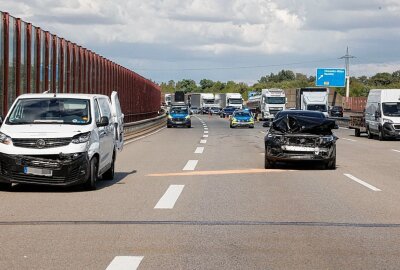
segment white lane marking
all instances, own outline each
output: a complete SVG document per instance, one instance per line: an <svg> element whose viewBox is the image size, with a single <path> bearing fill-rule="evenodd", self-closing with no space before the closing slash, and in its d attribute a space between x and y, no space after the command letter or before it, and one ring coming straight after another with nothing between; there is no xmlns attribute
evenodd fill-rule
<svg viewBox="0 0 400 270"><path fill-rule="evenodd" d="M204 131L205 134L208 134L210 132L208 131Z"/></svg>
<svg viewBox="0 0 400 270"><path fill-rule="evenodd" d="M154 208L155 209L172 209L174 206L179 197L183 190L184 186L185 185L170 185L166 192L165 193L158 202Z"/></svg>
<svg viewBox="0 0 400 270"><path fill-rule="evenodd" d="M346 138L339 138L341 139L353 142L357 142L357 140L350 139Z"/></svg>
<svg viewBox="0 0 400 270"><path fill-rule="evenodd" d="M361 180L357 178L350 174L344 174L345 176L358 183L374 191L381 191L381 190Z"/></svg>
<svg viewBox="0 0 400 270"><path fill-rule="evenodd" d="M207 140L201 140L200 143L202 144L206 144L207 142Z"/></svg>
<svg viewBox="0 0 400 270"><path fill-rule="evenodd" d="M141 262L144 257L136 256L116 256L110 264L106 269L107 270L134 270L138 268Z"/></svg>
<svg viewBox="0 0 400 270"><path fill-rule="evenodd" d="M189 160L183 169L183 171L190 171L195 170L196 165L197 167L198 160Z"/></svg>
<svg viewBox="0 0 400 270"><path fill-rule="evenodd" d="M210 136L208 135L203 135L203 138L208 138Z"/></svg>
<svg viewBox="0 0 400 270"><path fill-rule="evenodd" d="M197 147L194 153L197 154L202 154L204 151L204 147Z"/></svg>
<svg viewBox="0 0 400 270"><path fill-rule="evenodd" d="M167 127L164 127L162 128L144 136L139 137L135 139L126 141L124 144L125 145L127 145L137 141L153 135L165 129Z"/></svg>
<svg viewBox="0 0 400 270"><path fill-rule="evenodd" d="M266 132L262 131L260 131L260 133L264 134L268 134Z"/></svg>
<svg viewBox="0 0 400 270"><path fill-rule="evenodd" d="M392 149L392 151L400 153L400 150L398 150Z"/></svg>

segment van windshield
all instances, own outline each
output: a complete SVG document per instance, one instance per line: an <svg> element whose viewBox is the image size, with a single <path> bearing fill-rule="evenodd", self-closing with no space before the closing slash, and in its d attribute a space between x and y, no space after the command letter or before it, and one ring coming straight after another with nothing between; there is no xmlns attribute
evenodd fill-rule
<svg viewBox="0 0 400 270"><path fill-rule="evenodd" d="M322 104L311 104L307 106L307 110L316 111L327 112L327 109L326 105Z"/></svg>
<svg viewBox="0 0 400 270"><path fill-rule="evenodd" d="M269 104L285 104L286 102L286 98L284 97L267 97L265 100L266 103Z"/></svg>
<svg viewBox="0 0 400 270"><path fill-rule="evenodd" d="M392 102L390 103L384 103L382 104L383 114L387 116L400 116L400 102Z"/></svg>
<svg viewBox="0 0 400 270"><path fill-rule="evenodd" d="M53 98L33 98L31 99L20 99L14 107L6 122L6 123L11 125L32 124L58 124L81 125L91 124L90 109L90 101L86 99Z"/></svg>

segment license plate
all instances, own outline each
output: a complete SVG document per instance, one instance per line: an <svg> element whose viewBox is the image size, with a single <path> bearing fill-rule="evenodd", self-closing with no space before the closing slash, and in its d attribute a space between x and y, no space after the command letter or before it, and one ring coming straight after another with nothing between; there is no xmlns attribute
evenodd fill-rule
<svg viewBox="0 0 400 270"><path fill-rule="evenodd" d="M319 149L317 148L309 147L293 146L282 146L282 149L287 151L304 152L312 152L319 151Z"/></svg>
<svg viewBox="0 0 400 270"><path fill-rule="evenodd" d="M29 167L24 167L24 173L27 174L42 176L48 176L48 177L52 176L52 170L46 169L37 168Z"/></svg>
<svg viewBox="0 0 400 270"><path fill-rule="evenodd" d="M184 122L177 121L174 123L178 124L182 124Z"/></svg>

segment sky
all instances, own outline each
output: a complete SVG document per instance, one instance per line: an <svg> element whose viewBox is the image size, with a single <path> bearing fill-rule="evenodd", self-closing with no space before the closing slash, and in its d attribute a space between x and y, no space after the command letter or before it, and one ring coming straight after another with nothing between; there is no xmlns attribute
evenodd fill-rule
<svg viewBox="0 0 400 270"><path fill-rule="evenodd" d="M351 60L350 72L352 76L373 75L378 72L392 72L400 69L400 0L214 0L32 0L0 0L1 10L92 50L158 83L171 80L192 79L199 81L204 78L215 80L254 83L262 76L284 69L288 69L314 76L316 68L344 67L344 60L337 59L344 55L348 45L351 55L358 57Z"/></svg>

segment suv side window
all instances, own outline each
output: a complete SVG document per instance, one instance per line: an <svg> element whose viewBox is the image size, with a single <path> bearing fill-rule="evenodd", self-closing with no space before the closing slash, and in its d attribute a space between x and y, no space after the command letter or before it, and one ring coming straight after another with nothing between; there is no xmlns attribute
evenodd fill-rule
<svg viewBox="0 0 400 270"><path fill-rule="evenodd" d="M101 116L99 107L97 98L94 102L94 107L95 119L96 123L99 123L100 121Z"/></svg>
<svg viewBox="0 0 400 270"><path fill-rule="evenodd" d="M99 104L101 111L102 116L104 116L108 117L109 120L111 120L111 111L109 106L109 102L105 99L101 98L103 99L99 99Z"/></svg>

